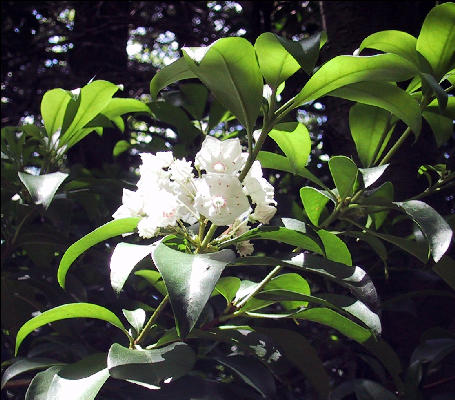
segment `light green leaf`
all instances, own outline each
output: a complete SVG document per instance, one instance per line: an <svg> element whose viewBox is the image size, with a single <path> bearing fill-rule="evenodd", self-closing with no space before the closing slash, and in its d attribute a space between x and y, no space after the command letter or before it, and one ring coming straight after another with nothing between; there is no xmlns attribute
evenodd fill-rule
<svg viewBox="0 0 455 400"><path fill-rule="evenodd" d="M184 58L180 58L169 65L163 68L155 74L150 83L150 93L153 99L156 99L159 92L161 90L167 86L180 80L188 79L192 78L196 78L196 75L192 72Z"/></svg>
<svg viewBox="0 0 455 400"><path fill-rule="evenodd" d="M62 288L65 288L65 282L67 271L77 257L91 247L107 239L126 233L133 232L141 218L125 218L111 221L101 226L77 241L69 247L63 256L60 262L57 274L59 283Z"/></svg>
<svg viewBox="0 0 455 400"><path fill-rule="evenodd" d="M47 91L44 95L41 102L41 113L46 131L50 138L57 131L62 128L63 120L67 106L71 98L68 92L58 88Z"/></svg>
<svg viewBox="0 0 455 400"><path fill-rule="evenodd" d="M419 58L416 49L417 39L413 36L405 32L396 30L386 30L371 34L363 40L359 48L359 53L365 48L376 49L388 53L399 55L412 62L417 66L419 65Z"/></svg>
<svg viewBox="0 0 455 400"><path fill-rule="evenodd" d="M451 288L455 290L455 261L447 255L445 255L432 267L434 272L444 280Z"/></svg>
<svg viewBox="0 0 455 400"><path fill-rule="evenodd" d="M254 48L246 39L238 37L221 38L215 42L208 48L202 48L203 58L194 55L201 52L201 48L192 49L182 48L184 57L190 69L213 93L219 102L236 116L250 135L253 131L259 112L262 98L263 82Z"/></svg>
<svg viewBox="0 0 455 400"><path fill-rule="evenodd" d="M436 80L433 75L426 73L420 73L422 80L422 86L423 86L422 90L425 95L428 92L433 93L436 95L440 110L444 110L446 108L448 100L448 94Z"/></svg>
<svg viewBox="0 0 455 400"><path fill-rule="evenodd" d="M25 186L32 197L35 204L42 204L45 209L48 208L57 190L63 182L68 176L66 173L58 172L42 175L35 176L24 172L18 172L18 175L21 181Z"/></svg>
<svg viewBox="0 0 455 400"><path fill-rule="evenodd" d="M62 366L53 366L44 371L38 373L32 380L28 388L25 396L25 400L49 400L47 394L53 379L59 370L63 368Z"/></svg>
<svg viewBox="0 0 455 400"><path fill-rule="evenodd" d="M115 92L119 89L118 86L110 82L101 80L97 80L88 84L81 89L79 97L80 101L77 111L71 123L61 137L61 143L71 147L88 134L89 132L81 130L109 104Z"/></svg>
<svg viewBox="0 0 455 400"><path fill-rule="evenodd" d="M107 363L110 375L115 378L131 381L134 383L148 385L159 386L162 381L169 378L176 379L184 375L191 370L195 362L196 357L191 347L186 344L181 342L177 342L159 349L146 350L130 349L124 347L115 342L111 347L108 354Z"/></svg>
<svg viewBox="0 0 455 400"><path fill-rule="evenodd" d="M434 76L438 82L453 66L455 59L455 3L448 2L439 5L433 8L426 17L417 40L416 49L426 58L433 68Z"/></svg>
<svg viewBox="0 0 455 400"><path fill-rule="evenodd" d="M333 201L327 194L312 187L307 187L300 188L300 196L306 213L311 222L316 226L320 225L319 224L319 220L320 216L323 211L325 206L329 200Z"/></svg>
<svg viewBox="0 0 455 400"><path fill-rule="evenodd" d="M221 294L226 300L229 305L231 303L240 287L241 280L239 278L230 276L228 277L224 277L220 278L215 287L215 291Z"/></svg>
<svg viewBox="0 0 455 400"><path fill-rule="evenodd" d="M390 115L387 111L381 108L364 104L358 103L351 107L349 114L349 123L351 134L356 146L358 156L363 166L369 167L381 154L379 152L376 157L376 148L381 145L382 138L384 138L384 146L388 141L387 132Z"/></svg>
<svg viewBox="0 0 455 400"><path fill-rule="evenodd" d="M364 188L367 188L375 183L382 175L385 171L389 165L390 164L383 164L385 165L375 167L367 168L359 168L362 177L363 183Z"/></svg>
<svg viewBox="0 0 455 400"><path fill-rule="evenodd" d="M102 114L112 120L114 118L122 115L128 113L136 112L140 112L144 113L151 114L151 110L146 104L139 100L130 98L112 98L107 105L102 111Z"/></svg>
<svg viewBox="0 0 455 400"><path fill-rule="evenodd" d="M347 197L352 195L355 181L356 181L358 172L358 168L352 160L345 156L334 156L329 159L328 163L329 167L332 177L337 189L341 200L343 200Z"/></svg>
<svg viewBox="0 0 455 400"><path fill-rule="evenodd" d="M440 114L428 111L423 111L422 115L427 122L430 126L434 135L436 141L437 147L439 147L448 141L452 136L454 132L454 124L453 119Z"/></svg>
<svg viewBox="0 0 455 400"><path fill-rule="evenodd" d="M429 111L435 113L440 114L453 120L455 120L455 96L449 96L448 98L447 105L445 109L441 110L438 104L439 104L437 99L435 99L423 110L425 111Z"/></svg>
<svg viewBox="0 0 455 400"><path fill-rule="evenodd" d="M323 243L326 257L330 260L352 266L352 262L351 255L345 243L337 236L331 232L321 229L317 231L317 233Z"/></svg>
<svg viewBox="0 0 455 400"><path fill-rule="evenodd" d="M167 290L163 280L162 279L161 275L158 271L154 270L141 270L134 272L134 274L135 275L142 277L148 281L160 294L164 296L167 294Z"/></svg>
<svg viewBox="0 0 455 400"><path fill-rule="evenodd" d="M150 245L140 245L125 243L121 243L117 244L111 257L110 264L110 272L111 285L115 292L119 293L122 289L129 275L136 265L138 263L145 257L150 254L155 246L154 244Z"/></svg>
<svg viewBox="0 0 455 400"><path fill-rule="evenodd" d="M102 353L98 353L87 357L73 364L65 366L55 374L48 390L46 399L84 400L93 400L96 396L103 385L109 377L109 372L106 366L106 354Z"/></svg>
<svg viewBox="0 0 455 400"><path fill-rule="evenodd" d="M289 160L291 168L292 168L294 173L302 169L307 165L308 159L311 149L311 141L308 130L302 123L292 122L287 122L275 125L274 129L272 129L269 135L279 146Z"/></svg>
<svg viewBox="0 0 455 400"><path fill-rule="evenodd" d="M65 304L46 311L38 315L25 323L19 330L16 337L16 341L15 354L17 354L20 345L27 336L36 329L47 324L52 322L70 318L93 318L103 320L119 328L129 337L129 335L121 322L116 315L109 310L96 304L84 303L76 303L72 304Z"/></svg>
<svg viewBox="0 0 455 400"><path fill-rule="evenodd" d="M206 254L189 254L180 252L172 249L167 246L161 241L156 247L152 253L152 258L166 285L169 295L169 297L176 321L178 332L181 337L185 337L191 330L194 326L210 296L225 266L236 257L232 250L222 250L218 252Z"/></svg>
<svg viewBox="0 0 455 400"><path fill-rule="evenodd" d="M300 168L296 170L291 164L290 159L282 155L266 151L260 151L257 158L260 161L262 168L270 168L278 170L292 173L301 176L322 187L325 187L321 180L311 173L308 169L304 168Z"/></svg>
<svg viewBox="0 0 455 400"><path fill-rule="evenodd" d="M318 253L323 255L323 251L316 241L308 235L282 227L270 226L264 226L252 229L237 237L228 241L222 243L222 247L226 247L239 242L247 240L253 240L257 239L272 240L298 247Z"/></svg>
<svg viewBox="0 0 455 400"><path fill-rule="evenodd" d="M131 144L128 141L124 140L119 140L115 145L113 151L113 156L116 157L126 151L130 148L131 148Z"/></svg>
<svg viewBox="0 0 455 400"><path fill-rule="evenodd" d="M285 49L277 36L270 32L263 33L257 38L254 46L256 51L261 72L264 77L265 81L269 84L271 88L276 90L280 84L293 75L296 71L300 69L300 65L292 55Z"/></svg>
<svg viewBox="0 0 455 400"><path fill-rule="evenodd" d="M66 364L53 359L47 358L28 358L26 359L18 359L13 362L4 372L2 376L1 383L1 389L3 389L7 382L13 378L25 372L46 368L53 366L58 366Z"/></svg>
<svg viewBox="0 0 455 400"><path fill-rule="evenodd" d="M340 88L329 93L330 96L340 97L346 99L382 108L390 112L409 126L416 136L420 133L421 127L421 116L420 107L417 101L407 93L393 84L385 82L358 82Z"/></svg>
<svg viewBox="0 0 455 400"><path fill-rule="evenodd" d="M363 57L353 56L338 56L332 59L322 66L311 78L305 85L293 101L293 108L297 107L305 103L319 98L339 88L353 83L365 81L401 81L409 79L417 73L416 67L410 62L397 55L391 54L379 54L381 55Z"/></svg>
<svg viewBox="0 0 455 400"><path fill-rule="evenodd" d="M134 328L137 333L139 333L143 327L145 322L146 316L146 314L144 310L140 308L137 309L132 311L124 309L122 310L123 314L132 327Z"/></svg>
<svg viewBox="0 0 455 400"><path fill-rule="evenodd" d="M435 262L438 262L447 250L450 245L453 233L450 227L444 219L431 207L422 201L416 200L411 200L407 201L394 203L404 210L414 221L420 228L427 239L428 240L431 253Z"/></svg>

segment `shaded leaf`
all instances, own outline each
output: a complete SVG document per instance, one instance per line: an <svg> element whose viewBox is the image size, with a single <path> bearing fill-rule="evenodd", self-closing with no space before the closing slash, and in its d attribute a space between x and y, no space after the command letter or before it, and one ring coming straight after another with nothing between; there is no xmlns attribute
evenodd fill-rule
<svg viewBox="0 0 455 400"><path fill-rule="evenodd" d="M163 280L162 279L161 275L158 271L152 270L141 270L134 272L134 275L140 276L147 280L160 294L164 296L167 294L167 290Z"/></svg>
<svg viewBox="0 0 455 400"><path fill-rule="evenodd" d="M455 290L455 260L446 255L445 255L432 267L434 272L440 277L451 287Z"/></svg>
<svg viewBox="0 0 455 400"><path fill-rule="evenodd" d="M396 396L388 390L379 384L373 381L365 379L353 379L343 383L333 390L331 395L331 399L336 400L342 400L348 395L355 393L357 399L360 400L399 400Z"/></svg>
<svg viewBox="0 0 455 400"><path fill-rule="evenodd" d="M440 114L427 111L423 111L422 115L427 122L430 126L433 133L436 141L437 147L439 147L448 141L452 136L454 132L454 126L453 119Z"/></svg>
<svg viewBox="0 0 455 400"><path fill-rule="evenodd" d="M107 239L126 233L133 232L141 218L125 218L111 221L99 227L76 242L69 247L63 256L60 262L57 274L59 283L62 288L65 288L66 275L69 268L77 257L91 247Z"/></svg>
<svg viewBox="0 0 455 400"><path fill-rule="evenodd" d="M375 233L374 235L381 239L393 244L403 250L419 259L423 263L427 263L429 255L428 247L418 243L416 241L395 236L387 234L383 234Z"/></svg>
<svg viewBox="0 0 455 400"><path fill-rule="evenodd" d="M18 172L18 175L21 181L26 187L32 198L36 204L42 204L46 210L49 206L57 190L63 182L68 176L66 173L58 172L42 175L35 176L24 172Z"/></svg>
<svg viewBox="0 0 455 400"><path fill-rule="evenodd" d="M200 84L196 83L188 83L179 85L183 95L184 101L182 105L185 109L189 111L192 116L197 120L202 120L208 96L208 91L206 87Z"/></svg>
<svg viewBox="0 0 455 400"><path fill-rule="evenodd" d="M358 168L352 160L345 156L334 156L329 159L328 163L329 167L332 177L337 189L341 200L343 200L347 197L353 195L354 184L357 178Z"/></svg>
<svg viewBox="0 0 455 400"><path fill-rule="evenodd" d="M228 277L223 277L219 279L215 287L215 291L221 294L226 300L229 305L231 303L240 287L241 280L239 278L230 276Z"/></svg>
<svg viewBox="0 0 455 400"><path fill-rule="evenodd" d="M121 154L128 150L130 147L131 149L131 145L128 141L124 140L119 140L115 145L113 151L113 156L116 157Z"/></svg>

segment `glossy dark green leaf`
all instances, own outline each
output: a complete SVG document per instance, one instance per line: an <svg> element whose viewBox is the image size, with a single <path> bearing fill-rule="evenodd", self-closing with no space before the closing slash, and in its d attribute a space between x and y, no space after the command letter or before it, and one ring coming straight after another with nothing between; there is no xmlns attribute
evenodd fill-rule
<svg viewBox="0 0 455 400"><path fill-rule="evenodd" d="M374 235L381 239L393 244L403 250L419 259L423 263L427 263L429 255L429 250L427 246L423 246L415 241L410 239L407 239L392 235L386 234L375 233Z"/></svg>
<svg viewBox="0 0 455 400"><path fill-rule="evenodd" d="M411 356L410 361L410 365L417 361L423 363L431 363L430 367L431 367L440 362L444 358L455 350L455 339L451 338L437 338L433 339L427 339L416 348Z"/></svg>
<svg viewBox="0 0 455 400"><path fill-rule="evenodd" d="M316 241L308 235L282 227L270 226L264 226L252 229L245 233L231 240L224 242L221 246L226 247L239 242L247 240L255 240L257 239L272 240L298 247L318 253L323 255L323 251Z"/></svg>
<svg viewBox="0 0 455 400"><path fill-rule="evenodd" d="M312 187L304 187L300 189L300 196L306 213L311 222L316 226L320 225L319 224L319 220L320 216L323 211L325 206L329 200L331 200L329 196L325 193L318 190Z"/></svg>
<svg viewBox="0 0 455 400"><path fill-rule="evenodd" d="M105 224L86 235L73 244L67 249L60 262L57 274L59 283L62 288L65 288L66 275L68 270L77 257L91 247L107 239L126 233L133 232L141 218L125 218L111 221Z"/></svg>
<svg viewBox="0 0 455 400"><path fill-rule="evenodd" d="M66 365L55 374L49 387L46 399L90 400L94 400L96 396L101 388L109 377L109 372L106 363L106 353L98 353L87 357L73 364Z"/></svg>
<svg viewBox="0 0 455 400"><path fill-rule="evenodd" d="M416 49L417 39L413 36L405 32L396 30L386 30L371 34L363 40L359 48L359 53L365 48L376 49L388 53L396 54L403 57L417 65L419 65L419 58Z"/></svg>
<svg viewBox="0 0 455 400"><path fill-rule="evenodd" d="M296 97L293 102L293 108L297 107L304 103L321 97L339 88L353 83L367 81L384 81L386 82L407 80L417 73L416 67L410 62L397 55L391 54L382 54L374 56L359 57L357 56L338 56L332 59L322 66L310 79Z"/></svg>
<svg viewBox="0 0 455 400"><path fill-rule="evenodd" d="M117 244L111 257L110 264L110 273L111 285L115 292L119 293L122 289L128 277L136 265L144 258L148 255L150 255L154 247L154 244L150 245L140 245L125 243L122 242Z"/></svg>
<svg viewBox="0 0 455 400"><path fill-rule="evenodd" d="M394 188L392 182L386 182L377 188L370 191L365 192L366 196L362 197L361 203L371 205L376 205L390 207L392 204L394 196ZM385 211L375 212L371 214L371 217L374 222L376 229L379 229L385 220L388 214L388 210Z"/></svg>
<svg viewBox="0 0 455 400"><path fill-rule="evenodd" d="M18 359L13 362L4 372L2 376L1 383L1 389L3 389L6 383L13 378L25 372L41 369L47 368L53 366L58 366L66 364L53 359L47 358L40 358L36 358Z"/></svg>
<svg viewBox="0 0 455 400"><path fill-rule="evenodd" d="M162 380L170 378L176 379L184 375L192 369L196 358L194 353L190 346L180 341L158 349L147 350L126 348L117 343L112 344L108 354L107 365L111 376L117 379L127 380L139 384L159 386Z"/></svg>
<svg viewBox="0 0 455 400"><path fill-rule="evenodd" d="M447 250L451 242L451 239L453 235L452 230L443 217L438 214L434 209L422 201L416 200L411 200L407 201L394 203L405 211L414 221L418 225L429 242L430 251L435 262L438 262Z"/></svg>
<svg viewBox="0 0 455 400"><path fill-rule="evenodd" d="M229 277L224 277L220 278L215 287L215 291L221 294L226 300L229 305L231 303L240 287L241 280L236 277L227 276Z"/></svg>
<svg viewBox="0 0 455 400"><path fill-rule="evenodd" d="M208 96L208 91L206 87L200 84L196 83L187 83L185 84L181 84L179 87L183 95L183 102L182 106L192 115L194 119L198 120L202 120Z"/></svg>
<svg viewBox="0 0 455 400"><path fill-rule="evenodd" d="M448 141L452 136L454 132L454 126L453 119L445 116L438 113L434 113L429 111L423 111L422 115L427 122L430 126L435 138L437 146L439 147Z"/></svg>
<svg viewBox="0 0 455 400"><path fill-rule="evenodd" d="M138 334L140 332L144 325L146 317L146 313L145 312L142 308L139 308L135 310L128 310L124 309L122 310L123 314L129 323L135 330Z"/></svg>
<svg viewBox="0 0 455 400"><path fill-rule="evenodd" d="M333 233L320 228L317 233L321 240L323 244L326 257L330 260L352 266L352 260L350 252L343 240Z"/></svg>
<svg viewBox="0 0 455 400"><path fill-rule="evenodd" d="M41 113L46 131L50 138L57 131L62 128L63 120L67 106L71 98L70 94L65 90L57 88L47 91L44 95L41 102Z"/></svg>
<svg viewBox="0 0 455 400"><path fill-rule="evenodd" d="M274 396L276 392L275 380L270 372L259 360L241 355L232 355L227 357L216 357L216 360L233 371L246 383L258 391L265 398Z"/></svg>
<svg viewBox="0 0 455 400"><path fill-rule="evenodd" d="M311 173L308 169L304 168L300 168L296 170L291 164L290 159L286 157L279 154L274 153L265 151L260 151L257 158L260 161L263 168L270 168L291 173L296 174L303 177L320 186L324 186L320 179Z"/></svg>
<svg viewBox="0 0 455 400"><path fill-rule="evenodd" d="M259 113L262 98L263 86L263 80L261 75L254 48L246 39L237 37L221 38L215 42L208 48L183 48L183 54L188 66L215 96L220 103L234 114L249 133L252 133Z"/></svg>
<svg viewBox="0 0 455 400"><path fill-rule="evenodd" d="M318 393L321 399L327 399L330 389L330 383L329 378L320 358L314 348L306 338L294 331L276 328L262 328L259 331L267 335L277 344L281 347L289 361L294 364L309 381Z"/></svg>
<svg viewBox="0 0 455 400"><path fill-rule="evenodd" d="M447 106L448 98L448 94L430 73L420 73L422 81L422 90L424 94L429 92L434 94L437 98L440 110L444 110Z"/></svg>
<svg viewBox="0 0 455 400"><path fill-rule="evenodd" d="M445 255L432 267L434 272L438 275L451 287L455 290L455 260L446 255Z"/></svg>
<svg viewBox="0 0 455 400"><path fill-rule="evenodd" d="M88 134L87 130L83 130L84 127L109 104L115 92L119 89L118 86L110 82L101 80L91 82L82 88L81 88L79 97L80 101L75 115L72 121L64 132L61 138L61 142L69 147L71 147Z"/></svg>
<svg viewBox="0 0 455 400"><path fill-rule="evenodd" d="M277 89L279 85L295 73L300 67L299 63L296 60L283 46L278 36L270 32L263 33L257 38L254 46L256 51L261 72L264 77L265 81L269 84L271 88Z"/></svg>
<svg viewBox="0 0 455 400"><path fill-rule="evenodd" d="M49 400L47 395L50 387L54 378L60 369L64 367L60 366L53 366L44 371L38 373L32 380L28 388L25 396L25 400Z"/></svg>
<svg viewBox="0 0 455 400"><path fill-rule="evenodd" d="M386 137L390 115L387 111L381 108L365 104L358 103L351 107L349 114L349 124L352 137L356 146L358 156L363 166L368 167L381 155L378 151L376 156L376 149ZM385 144L388 144L386 139Z"/></svg>
<svg viewBox="0 0 455 400"><path fill-rule="evenodd" d="M279 146L289 160L292 169L294 173L302 169L307 165L309 156L311 149L311 141L308 130L302 123L292 122L288 122L275 125L274 129L272 129L269 135Z"/></svg>
<svg viewBox="0 0 455 400"><path fill-rule="evenodd" d="M161 90L167 86L180 80L188 79L192 78L196 78L196 76L191 70L187 64L184 58L180 58L169 65L163 68L155 74L150 83L150 93L153 99L156 99L159 92Z"/></svg>
<svg viewBox="0 0 455 400"><path fill-rule="evenodd" d="M349 158L345 156L334 156L329 159L328 163L329 167L332 177L337 189L341 200L345 199L347 197L352 195L353 193L354 184L357 178L358 169L354 162Z"/></svg>
<svg viewBox="0 0 455 400"><path fill-rule="evenodd" d="M375 167L367 168L359 168L362 177L363 185L364 188L367 188L375 183L382 175L385 171L389 165L390 164L383 164L385 165Z"/></svg>
<svg viewBox="0 0 455 400"><path fill-rule="evenodd" d="M189 254L180 252L172 249L167 246L161 241L156 247L152 253L153 260L164 281L168 291L171 304L176 321L178 332L181 337L185 337L191 330L194 326L210 296L225 266L235 258L234 251L225 249L215 253L203 254Z"/></svg>
<svg viewBox="0 0 455 400"><path fill-rule="evenodd" d="M84 303L75 303L71 304L66 304L53 308L42 313L24 323L18 332L16 338L15 354L17 354L20 345L27 336L36 329L49 323L70 318L93 318L103 320L122 330L127 336L129 336L122 323L116 315L109 310L96 304Z"/></svg>
<svg viewBox="0 0 455 400"><path fill-rule="evenodd" d="M432 66L435 78L438 82L452 67L455 60L455 4L450 2L439 5L433 8L426 17L417 40L416 50L422 54Z"/></svg>
<svg viewBox="0 0 455 400"><path fill-rule="evenodd" d="M24 172L18 172L18 175L21 181L25 186L32 197L35 204L42 204L45 209L48 208L57 190L63 182L68 176L66 173L58 172L42 175L35 176Z"/></svg>
<svg viewBox="0 0 455 400"><path fill-rule="evenodd" d="M385 82L358 82L340 88L329 93L330 96L340 97L346 99L382 108L390 112L409 126L416 136L420 133L421 127L421 115L419 103L410 95L393 84Z"/></svg>
<svg viewBox="0 0 455 400"><path fill-rule="evenodd" d="M398 398L391 392L379 384L373 381L365 379L352 379L344 382L336 388L335 388L331 394L331 399L336 400L340 400L345 399L347 395L353 394L355 393L357 399L360 400L398 400Z"/></svg>
<svg viewBox="0 0 455 400"><path fill-rule="evenodd" d="M387 270L387 260L388 256L387 251L382 241L376 237L367 233L362 232L358 231L351 232L344 232L349 236L357 238L364 241L369 244L369 245L376 253L381 259L384 264L384 266Z"/></svg>

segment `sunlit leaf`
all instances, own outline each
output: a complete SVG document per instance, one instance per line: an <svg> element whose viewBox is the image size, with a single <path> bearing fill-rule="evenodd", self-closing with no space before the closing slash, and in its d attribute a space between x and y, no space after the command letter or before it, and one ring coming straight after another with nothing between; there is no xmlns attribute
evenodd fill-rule
<svg viewBox="0 0 455 400"><path fill-rule="evenodd" d="M352 266L352 262L351 255L345 243L338 236L331 232L323 229L319 229L317 233L321 240L323 244L325 252L326 257L330 260Z"/></svg>
<svg viewBox="0 0 455 400"><path fill-rule="evenodd" d="M26 187L32 198L36 204L42 204L47 210L57 190L63 182L68 176L66 173L58 172L42 175L35 176L24 172L18 172L18 175L21 181Z"/></svg>
<svg viewBox="0 0 455 400"><path fill-rule="evenodd" d="M330 171L334 182L338 191L341 200L353 194L354 184L357 178L358 168L352 160L345 156L332 156L328 162Z"/></svg>
<svg viewBox="0 0 455 400"><path fill-rule="evenodd" d="M50 138L57 131L62 128L63 120L67 106L71 98L70 94L64 90L59 88L50 90L45 93L41 102L41 113L46 131Z"/></svg>
<svg viewBox="0 0 455 400"><path fill-rule="evenodd" d="M139 308L135 310L128 310L124 309L122 310L123 314L132 327L134 328L137 333L140 332L144 325L146 317L145 311L143 309Z"/></svg>
<svg viewBox="0 0 455 400"><path fill-rule="evenodd" d="M231 303L240 287L240 279L236 277L224 277L220 278L215 287L215 291L221 294L226 300L229 305Z"/></svg>
<svg viewBox="0 0 455 400"><path fill-rule="evenodd" d="M306 213L311 222L316 226L320 225L319 224L319 220L320 216L323 211L325 206L330 199L328 195L312 187L304 187L300 189L300 196Z"/></svg>
<svg viewBox="0 0 455 400"><path fill-rule="evenodd" d="M63 366L53 366L44 371L37 373L30 383L25 396L25 400L49 400L47 394L54 377Z"/></svg>

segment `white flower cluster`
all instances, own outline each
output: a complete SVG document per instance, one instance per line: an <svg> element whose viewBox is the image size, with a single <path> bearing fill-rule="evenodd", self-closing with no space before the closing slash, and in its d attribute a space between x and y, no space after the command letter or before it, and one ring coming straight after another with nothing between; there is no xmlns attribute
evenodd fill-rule
<svg viewBox="0 0 455 400"><path fill-rule="evenodd" d="M242 229L236 229L237 235L244 232L247 219L267 224L276 212L273 186L262 175L262 169L259 161L255 161L242 183L238 177L247 160L247 153L242 152L239 139L229 139L221 141L213 137L207 136L195 158L194 167L200 172L198 177L194 176L192 163L183 159L174 159L172 152L159 152L155 154L141 153L140 178L135 192L123 189L123 203L113 216L114 219L130 217L141 217L138 227L139 235L145 239L158 235L160 228L176 227L181 222L192 225L203 216L214 224L221 226L242 226ZM252 252L252 247L243 241L244 252L239 248L240 253ZM248 196L254 206L252 210Z"/></svg>

